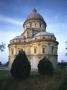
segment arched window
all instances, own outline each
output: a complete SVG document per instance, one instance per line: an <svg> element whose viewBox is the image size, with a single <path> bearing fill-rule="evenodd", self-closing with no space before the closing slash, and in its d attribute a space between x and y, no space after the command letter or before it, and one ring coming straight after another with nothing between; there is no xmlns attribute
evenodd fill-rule
<svg viewBox="0 0 67 90"><path fill-rule="evenodd" d="M52 46L52 53L53 55L54 47L54 46Z"/></svg>
<svg viewBox="0 0 67 90"><path fill-rule="evenodd" d="M36 48L34 48L34 52L36 55Z"/></svg>
<svg viewBox="0 0 67 90"><path fill-rule="evenodd" d="M45 39L45 37L42 38Z"/></svg>
<svg viewBox="0 0 67 90"><path fill-rule="evenodd" d="M35 23L33 21L32 26L33 29L35 27Z"/></svg>
<svg viewBox="0 0 67 90"><path fill-rule="evenodd" d="M45 48L42 48L42 53L45 53Z"/></svg>
<svg viewBox="0 0 67 90"><path fill-rule="evenodd" d="M11 53L13 56L13 49L11 49Z"/></svg>
<svg viewBox="0 0 67 90"><path fill-rule="evenodd" d="M41 24L40 22L40 26L41 28Z"/></svg>

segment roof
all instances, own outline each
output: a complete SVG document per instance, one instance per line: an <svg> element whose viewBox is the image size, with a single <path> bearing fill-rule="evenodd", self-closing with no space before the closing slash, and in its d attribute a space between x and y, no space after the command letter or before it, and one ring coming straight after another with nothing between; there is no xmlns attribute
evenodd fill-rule
<svg viewBox="0 0 67 90"><path fill-rule="evenodd" d="M37 33L35 36L35 37L40 36L54 36L54 34L53 33L45 32L42 31L42 32Z"/></svg>
<svg viewBox="0 0 67 90"><path fill-rule="evenodd" d="M20 39L24 37L21 35L19 36L15 36L17 37L13 38L13 40L18 39Z"/></svg>

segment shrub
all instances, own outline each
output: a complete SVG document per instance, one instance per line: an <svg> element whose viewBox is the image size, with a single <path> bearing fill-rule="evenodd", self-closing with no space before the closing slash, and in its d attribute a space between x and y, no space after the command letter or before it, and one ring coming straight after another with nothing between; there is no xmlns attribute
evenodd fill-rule
<svg viewBox="0 0 67 90"><path fill-rule="evenodd" d="M16 57L13 63L12 64L11 70L10 71L13 77L15 77L17 79L25 79L29 76L31 68L30 64L24 51L19 51L19 53Z"/></svg>
<svg viewBox="0 0 67 90"><path fill-rule="evenodd" d="M61 83L58 90L67 90L67 75Z"/></svg>
<svg viewBox="0 0 67 90"><path fill-rule="evenodd" d="M39 61L38 68L38 72L42 75L52 75L53 73L53 67L51 62L45 57L43 59Z"/></svg>

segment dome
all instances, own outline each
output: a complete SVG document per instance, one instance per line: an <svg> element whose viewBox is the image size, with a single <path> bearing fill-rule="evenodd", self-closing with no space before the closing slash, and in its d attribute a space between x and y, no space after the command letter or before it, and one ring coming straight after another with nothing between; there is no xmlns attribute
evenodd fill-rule
<svg viewBox="0 0 67 90"><path fill-rule="evenodd" d="M38 13L36 9L33 9L31 13L31 14L28 15L26 20L25 21L25 22L31 20L40 20L44 22L46 24L42 16Z"/></svg>
<svg viewBox="0 0 67 90"><path fill-rule="evenodd" d="M53 36L54 38L54 34L53 33L45 32L39 32L39 33L35 35L35 37L42 36Z"/></svg>
<svg viewBox="0 0 67 90"><path fill-rule="evenodd" d="M31 14L29 16L28 14L27 20L32 19L37 19L44 20L42 16L38 13L36 9L33 9Z"/></svg>

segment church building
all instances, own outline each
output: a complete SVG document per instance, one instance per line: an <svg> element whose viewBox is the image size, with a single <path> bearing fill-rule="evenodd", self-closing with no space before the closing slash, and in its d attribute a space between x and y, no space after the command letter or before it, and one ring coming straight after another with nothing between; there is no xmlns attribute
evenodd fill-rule
<svg viewBox="0 0 67 90"><path fill-rule="evenodd" d="M46 31L47 24L46 23L44 20L44 18L38 13L36 9L33 9L32 11L27 17L23 24L24 32L22 32L20 36L17 36L11 40L10 39L10 44L8 45L9 49L9 68L11 68L11 66L16 55L18 54L19 50L21 50L25 51L26 54L28 58L31 65L32 70L33 69L37 69L38 62L44 57L47 57L52 64L55 69L56 69L57 65L57 60L58 56L57 52L58 46L58 41L56 41L56 38L54 34Z"/></svg>

